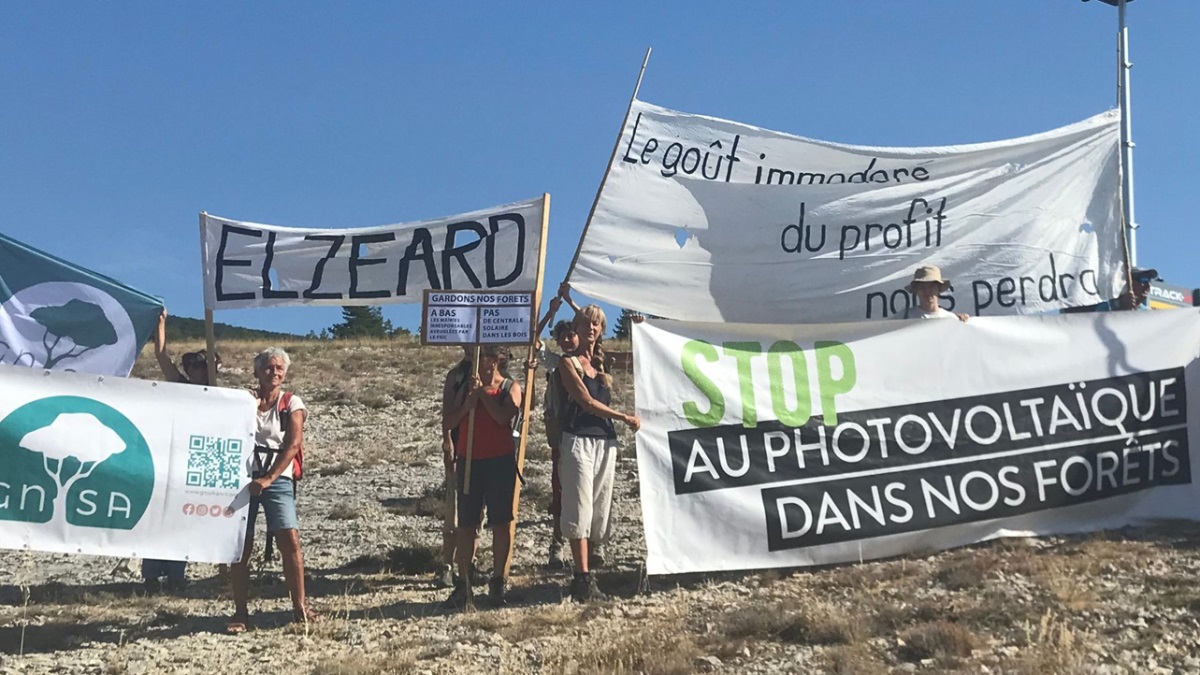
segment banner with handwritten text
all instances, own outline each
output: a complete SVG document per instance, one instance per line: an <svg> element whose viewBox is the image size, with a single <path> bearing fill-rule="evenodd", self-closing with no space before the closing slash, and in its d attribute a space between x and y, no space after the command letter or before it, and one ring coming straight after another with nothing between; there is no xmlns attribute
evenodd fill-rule
<svg viewBox="0 0 1200 675"><path fill-rule="evenodd" d="M719 119L682 113L635 101L571 279L572 286L592 297L653 315L683 320L779 323L853 321L901 316L916 300L904 289L918 265L937 265L953 284L940 301L947 310L974 315L1021 314L1096 303L1119 294L1123 267L1119 210L1118 115L1113 111L1043 134L992 143L921 148L851 146L803 138Z"/></svg>

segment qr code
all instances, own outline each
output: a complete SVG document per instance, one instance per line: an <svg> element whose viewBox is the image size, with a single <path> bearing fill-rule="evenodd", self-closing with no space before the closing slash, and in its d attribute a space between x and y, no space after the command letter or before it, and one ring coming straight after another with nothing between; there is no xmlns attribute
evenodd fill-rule
<svg viewBox="0 0 1200 675"><path fill-rule="evenodd" d="M242 441L238 439L227 439L203 436L191 436L189 440L189 454L186 475L186 485L192 487L234 489L238 488L244 471L241 460L242 456Z"/></svg>

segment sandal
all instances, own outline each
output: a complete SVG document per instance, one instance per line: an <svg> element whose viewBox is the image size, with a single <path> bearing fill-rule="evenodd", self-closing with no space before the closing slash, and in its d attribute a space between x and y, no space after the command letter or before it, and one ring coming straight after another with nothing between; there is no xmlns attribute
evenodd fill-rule
<svg viewBox="0 0 1200 675"><path fill-rule="evenodd" d="M236 613L228 620L226 627L226 632L231 635L243 634L247 632L249 625L249 618L247 613Z"/></svg>

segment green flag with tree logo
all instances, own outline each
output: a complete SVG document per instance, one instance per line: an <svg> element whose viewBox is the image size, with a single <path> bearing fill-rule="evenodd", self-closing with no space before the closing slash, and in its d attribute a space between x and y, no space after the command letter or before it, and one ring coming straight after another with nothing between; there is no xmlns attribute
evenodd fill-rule
<svg viewBox="0 0 1200 675"><path fill-rule="evenodd" d="M161 300L94 272L67 262L0 234L0 364L124 376L128 375L141 347L149 337L163 308Z"/></svg>

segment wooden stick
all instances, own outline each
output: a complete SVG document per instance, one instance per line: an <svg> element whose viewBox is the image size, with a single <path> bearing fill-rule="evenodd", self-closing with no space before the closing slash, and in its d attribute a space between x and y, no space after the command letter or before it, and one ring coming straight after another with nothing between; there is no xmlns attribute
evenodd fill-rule
<svg viewBox="0 0 1200 675"><path fill-rule="evenodd" d="M209 386L217 386L215 335L212 309L207 307L207 302L205 308L206 365ZM207 279L208 265L206 250L206 212L200 212L199 221L201 239L202 279Z"/></svg>
<svg viewBox="0 0 1200 675"><path fill-rule="evenodd" d="M472 407L468 415L468 421L464 468L464 494L469 494L471 481L473 449L473 436L475 421L476 408ZM481 345L477 344L473 347L473 352L469 377L476 377L478 365L480 360Z"/></svg>
<svg viewBox="0 0 1200 675"><path fill-rule="evenodd" d="M537 369L528 367L534 360L537 351L539 317L544 280L546 241L548 229L550 202L550 196L547 192L543 197L541 231L539 242L538 265L536 271L533 302L534 309L531 319L531 339L527 351L522 407L522 418L516 460L518 476L515 481L512 512L513 518L509 525L509 550L501 577L507 578L511 567L515 542L515 532L519 503L521 482L519 477L523 474L534 388L532 385Z"/></svg>
<svg viewBox="0 0 1200 675"><path fill-rule="evenodd" d="M625 128L628 122L632 107L636 100L647 64L651 53L651 48L648 48L641 66L633 92L615 142L611 157L601 181L592 205L590 209L573 258L564 277L563 282L569 281L581 253L585 237L592 221L601 195L611 172L612 165L618 153Z"/></svg>

